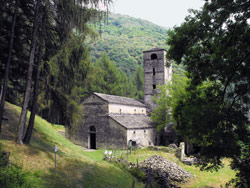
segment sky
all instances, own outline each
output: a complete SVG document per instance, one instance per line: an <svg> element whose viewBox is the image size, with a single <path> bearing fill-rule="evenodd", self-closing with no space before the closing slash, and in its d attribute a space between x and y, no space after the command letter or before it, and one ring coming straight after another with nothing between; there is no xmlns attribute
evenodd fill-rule
<svg viewBox="0 0 250 188"><path fill-rule="evenodd" d="M113 0L113 5L111 9L111 12L130 16L132 17L144 19L152 22L157 25L165 27L170 28L174 26L179 26L183 21L184 23L184 19L188 14L188 9L199 9L203 6L204 2L204 0Z"/></svg>

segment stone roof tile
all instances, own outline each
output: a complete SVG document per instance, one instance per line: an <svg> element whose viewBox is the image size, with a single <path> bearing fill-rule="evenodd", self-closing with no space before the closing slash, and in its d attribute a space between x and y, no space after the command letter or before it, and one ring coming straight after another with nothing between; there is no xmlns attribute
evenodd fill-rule
<svg viewBox="0 0 250 188"><path fill-rule="evenodd" d="M108 103L113 104L120 104L134 106L146 107L147 106L138 100L133 98L131 98L123 97L114 95L110 95L106 94L98 93L95 92L94 94L107 101Z"/></svg>
<svg viewBox="0 0 250 188"><path fill-rule="evenodd" d="M154 128L155 126L151 123L150 118L149 116L143 115L110 115L111 118L123 126L128 129L133 129L150 128Z"/></svg>

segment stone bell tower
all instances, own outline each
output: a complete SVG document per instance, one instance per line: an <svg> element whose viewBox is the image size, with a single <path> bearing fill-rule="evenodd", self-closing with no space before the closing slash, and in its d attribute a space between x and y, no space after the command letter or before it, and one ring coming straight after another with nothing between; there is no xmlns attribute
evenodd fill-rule
<svg viewBox="0 0 250 188"><path fill-rule="evenodd" d="M144 100L145 104L149 107L151 113L153 111L156 106L156 104L153 100L152 98L155 94L160 92L160 90L156 89L158 84L159 85L163 85L167 82L165 81L170 81L172 76L172 64L170 67L166 67L166 49L154 48L150 50L143 51L143 56L144 76Z"/></svg>

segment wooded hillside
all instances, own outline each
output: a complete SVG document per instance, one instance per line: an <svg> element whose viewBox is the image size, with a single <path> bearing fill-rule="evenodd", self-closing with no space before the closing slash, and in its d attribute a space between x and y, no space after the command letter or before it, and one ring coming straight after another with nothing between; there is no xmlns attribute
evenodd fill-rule
<svg viewBox="0 0 250 188"><path fill-rule="evenodd" d="M97 38L95 42L90 44L90 51L94 59L99 59L105 50L110 59L115 62L116 65L128 75L131 75L135 71L137 66L143 63L142 55L142 51L150 49L156 47L168 49L167 48L166 40L167 36L167 29L163 27L158 26L148 21L127 16L115 14L110 14L108 18L107 23L102 26L101 31L101 36Z"/></svg>

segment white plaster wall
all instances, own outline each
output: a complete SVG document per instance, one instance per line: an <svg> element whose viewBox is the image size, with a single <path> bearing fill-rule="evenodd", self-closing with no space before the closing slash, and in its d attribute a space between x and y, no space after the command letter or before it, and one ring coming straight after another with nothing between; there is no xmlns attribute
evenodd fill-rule
<svg viewBox="0 0 250 188"><path fill-rule="evenodd" d="M145 107L129 106L123 105L113 104L109 104L109 114L145 114L146 116L146 109Z"/></svg>
<svg viewBox="0 0 250 188"><path fill-rule="evenodd" d="M154 145L155 137L156 132L154 128L146 128L148 129L144 128L146 129L133 129L127 130L127 143L129 143L129 140L136 140L137 144L140 145L145 146Z"/></svg>

